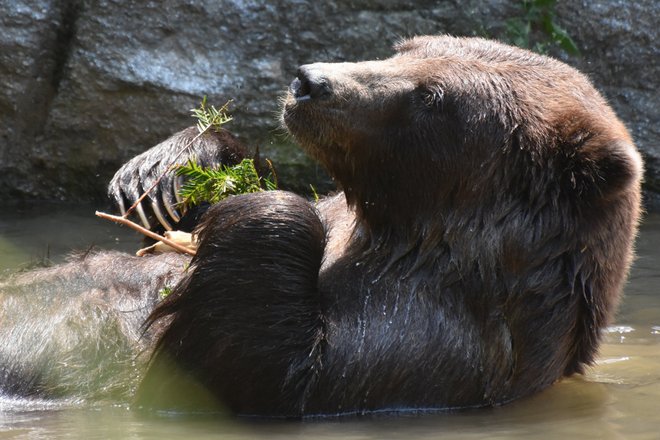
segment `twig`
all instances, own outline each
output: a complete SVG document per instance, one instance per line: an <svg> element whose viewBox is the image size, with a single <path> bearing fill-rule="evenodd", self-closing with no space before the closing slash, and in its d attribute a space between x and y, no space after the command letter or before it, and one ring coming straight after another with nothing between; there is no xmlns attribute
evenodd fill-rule
<svg viewBox="0 0 660 440"><path fill-rule="evenodd" d="M276 188L279 186L278 183L278 177L273 165L272 161L269 159L267 158L265 159L268 165L270 171L273 177L273 182Z"/></svg>
<svg viewBox="0 0 660 440"><path fill-rule="evenodd" d="M180 252L193 256L197 254L195 251L170 240L141 226L126 218L125 217L113 215L102 212L96 211L95 215L101 218L125 225L155 240L161 241Z"/></svg>

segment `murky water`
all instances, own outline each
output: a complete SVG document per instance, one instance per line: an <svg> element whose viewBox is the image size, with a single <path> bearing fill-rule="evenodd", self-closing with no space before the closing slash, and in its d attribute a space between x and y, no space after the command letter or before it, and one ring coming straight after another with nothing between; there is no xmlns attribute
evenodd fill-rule
<svg viewBox="0 0 660 440"><path fill-rule="evenodd" d="M460 413L403 417L382 417L327 421L281 422L226 419L215 416L201 416L174 414L145 414L120 406L73 407L44 402L25 402L0 398L0 439L173 439L177 438L270 439L308 438L313 439L514 439L544 438L633 439L660 439L660 215L653 215L645 219L638 242L638 256L617 322L609 331L597 365L585 376L563 381L538 395L501 408ZM93 217L93 208L58 209L50 208L42 212L0 212L0 273L21 267L47 256L57 262L72 249L85 250L91 244L114 249L134 250L140 239L131 232Z"/></svg>
<svg viewBox="0 0 660 440"><path fill-rule="evenodd" d="M18 208L4 209L0 213L0 276L5 273L39 264L46 260L56 263L62 261L70 252L85 251L94 246L102 248L134 252L140 241L139 235L128 229L96 217L94 213L96 209L103 211L104 207L49 205L42 205L38 207L27 209Z"/></svg>

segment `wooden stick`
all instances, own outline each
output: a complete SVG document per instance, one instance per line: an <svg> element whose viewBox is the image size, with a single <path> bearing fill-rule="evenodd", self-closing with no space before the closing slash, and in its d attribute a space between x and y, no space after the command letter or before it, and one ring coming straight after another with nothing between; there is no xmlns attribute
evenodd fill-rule
<svg viewBox="0 0 660 440"><path fill-rule="evenodd" d="M197 254L195 251L170 240L145 228L126 218L119 216L109 214L102 212L96 211L95 215L101 218L125 225L155 240L160 241L166 244L180 252L193 256Z"/></svg>

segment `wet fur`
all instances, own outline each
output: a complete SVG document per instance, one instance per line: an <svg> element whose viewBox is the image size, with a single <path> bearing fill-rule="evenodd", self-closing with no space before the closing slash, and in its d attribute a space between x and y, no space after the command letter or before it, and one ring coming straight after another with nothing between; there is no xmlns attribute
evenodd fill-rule
<svg viewBox="0 0 660 440"><path fill-rule="evenodd" d="M165 288L176 285L189 261L188 257L176 254L168 254L138 258L123 253L93 250L84 254L73 256L64 264L14 275L0 282L0 396L5 395L49 399L57 398L73 402L130 401L144 372L144 366L151 352L158 325L143 335L141 325L160 299L159 293Z"/></svg>
<svg viewBox="0 0 660 440"><path fill-rule="evenodd" d="M305 150L325 166L344 191L315 205L287 192L270 192L234 197L215 206L204 216L198 253L183 276L187 258L170 254L140 259L117 253L93 253L60 266L24 274L0 285L0 391L4 394L95 399L129 399L140 380L136 405L149 408L224 409L243 415L297 417L455 409L499 405L543 389L564 376L583 371L595 358L602 328L612 320L632 257L632 245L639 215L641 160L624 126L582 75L558 61L482 39L423 37L403 41L392 58L374 62L307 65L300 74L326 83L312 99L297 101L291 92L284 102L283 121ZM170 161L174 150L168 142L124 166L111 186L111 196L128 202L153 176L161 160ZM171 295L146 318L156 303L159 290L181 279ZM166 182L154 202L172 201L172 182ZM144 318L148 325L144 338L139 337ZM154 351L145 376L143 362Z"/></svg>
<svg viewBox="0 0 660 440"><path fill-rule="evenodd" d="M189 257L174 254L139 258L122 253L91 250L82 254L73 256L65 264L15 275L0 281L0 395L93 402L101 400L127 402L132 399L154 345L154 337L163 327L162 323L143 333L142 325L159 300L163 290L174 287L183 274L189 262ZM172 163L185 163L190 157L203 166L233 165L246 156L246 148L228 131L208 132L201 136L177 157L184 147L199 134L195 126L181 131L126 163L116 174L108 188L109 197L120 207L128 208ZM175 205L175 174L168 173L141 206L153 230L163 230L154 215L154 208L166 213L165 204ZM184 223L196 220L191 209L178 224L171 216L166 219L179 229L185 228Z"/></svg>
<svg viewBox="0 0 660 440"><path fill-rule="evenodd" d="M304 65L300 75L323 84L323 89L299 102L291 92L285 101L282 120L301 145L327 168L344 192L315 206L284 192L243 196L216 206L203 223L199 252L187 277L150 317L151 324L167 319L170 324L159 341L150 369L171 362L234 413L291 417L460 408L499 405L544 389L563 376L581 372L594 361L602 329L612 320L629 267L640 208L641 160L627 131L591 84L574 69L549 58L478 38L421 37L399 43L396 56L379 62ZM160 398L177 378L159 385L147 376L140 403L146 406L177 403Z"/></svg>

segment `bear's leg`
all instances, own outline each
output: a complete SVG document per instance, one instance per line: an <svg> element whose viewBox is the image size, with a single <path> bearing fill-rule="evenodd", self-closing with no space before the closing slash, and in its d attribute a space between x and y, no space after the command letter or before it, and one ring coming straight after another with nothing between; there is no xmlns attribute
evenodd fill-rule
<svg viewBox="0 0 660 440"><path fill-rule="evenodd" d="M314 207L302 198L286 192L273 191L233 197L211 208L201 225L199 248L188 275L153 313L148 322L169 321L159 340L147 374L138 393L138 405L145 407L203 409L217 401L235 413L294 417L303 414L306 399L315 381L323 332L317 281L325 244L325 229Z"/></svg>
<svg viewBox="0 0 660 440"><path fill-rule="evenodd" d="M190 260L187 256L172 253L141 258L114 251L90 251L84 254L72 257L66 263L14 275L0 281L0 396L31 397L93 402L100 400L125 403L132 400L135 388L144 371L155 337L156 327L145 333L141 333L141 325L159 300L159 293L177 284Z"/></svg>

